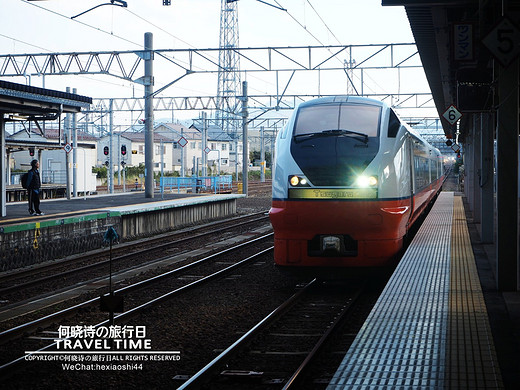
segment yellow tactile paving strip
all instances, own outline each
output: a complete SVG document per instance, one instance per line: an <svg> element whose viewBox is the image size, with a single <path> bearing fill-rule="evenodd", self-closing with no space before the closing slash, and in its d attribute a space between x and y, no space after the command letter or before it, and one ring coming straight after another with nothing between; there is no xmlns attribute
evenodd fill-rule
<svg viewBox="0 0 520 390"><path fill-rule="evenodd" d="M454 197L454 204L451 243L450 288L447 358L447 369L445 375L445 389L502 389L503 387L485 304L475 263L461 197Z"/></svg>
<svg viewBox="0 0 520 390"><path fill-rule="evenodd" d="M359 389L383 390L393 389L503 389L486 310L474 259L461 198L450 192L443 192L440 196L412 242L329 384L328 390Z"/></svg>

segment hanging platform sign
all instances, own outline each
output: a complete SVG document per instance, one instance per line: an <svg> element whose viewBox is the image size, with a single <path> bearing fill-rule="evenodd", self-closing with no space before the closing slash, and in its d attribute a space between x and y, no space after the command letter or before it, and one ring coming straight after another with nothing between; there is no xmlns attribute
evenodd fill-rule
<svg viewBox="0 0 520 390"><path fill-rule="evenodd" d="M506 67L517 58L520 53L520 45L517 43L520 42L520 30L509 18L504 17L491 31L482 41L482 42L492 54L497 61L504 67Z"/></svg>
<svg viewBox="0 0 520 390"><path fill-rule="evenodd" d="M451 125L455 124L462 116L462 115L453 104L444 112L443 116Z"/></svg>
<svg viewBox="0 0 520 390"><path fill-rule="evenodd" d="M474 61L473 32L473 25L470 23L458 23L453 25L453 50L454 48L453 56L455 60L460 61Z"/></svg>

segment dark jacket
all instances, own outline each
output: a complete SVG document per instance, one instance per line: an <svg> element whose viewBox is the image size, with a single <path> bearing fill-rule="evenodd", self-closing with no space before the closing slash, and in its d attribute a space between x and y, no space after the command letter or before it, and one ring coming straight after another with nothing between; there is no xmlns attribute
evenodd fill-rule
<svg viewBox="0 0 520 390"><path fill-rule="evenodd" d="M41 182L39 172L37 169L34 168L28 171L27 181L28 185L27 188L30 190L35 190L38 192L41 186Z"/></svg>

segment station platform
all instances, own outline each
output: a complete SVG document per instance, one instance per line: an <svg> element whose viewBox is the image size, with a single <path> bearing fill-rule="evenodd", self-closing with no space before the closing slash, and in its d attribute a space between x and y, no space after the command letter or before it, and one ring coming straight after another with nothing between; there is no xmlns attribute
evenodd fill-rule
<svg viewBox="0 0 520 390"><path fill-rule="evenodd" d="M518 348L518 335L519 294L503 295L510 302L500 301L488 294L493 289L482 282L488 292L485 298L479 278L490 279L489 266L479 266L478 271L471 240L462 197L451 192L442 192L413 240L326 389L516 389L520 383L520 352Z"/></svg>
<svg viewBox="0 0 520 390"><path fill-rule="evenodd" d="M109 227L113 227L122 241L161 232L207 220L229 216L236 213L236 200L245 195L229 194L199 194L155 193L153 198L146 198L143 190L133 192L91 196L68 199L50 199L41 201L40 208L44 215L36 216L29 216L27 202L7 203L7 217L0 217L0 271L8 271L20 267L31 266L43 261L59 258L81 252L100 248L104 244L103 237Z"/></svg>

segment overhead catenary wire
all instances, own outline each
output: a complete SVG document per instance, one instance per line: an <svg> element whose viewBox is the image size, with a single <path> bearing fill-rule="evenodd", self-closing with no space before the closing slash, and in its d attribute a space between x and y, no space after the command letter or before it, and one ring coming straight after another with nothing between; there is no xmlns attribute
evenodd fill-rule
<svg viewBox="0 0 520 390"><path fill-rule="evenodd" d="M142 47L142 43L138 43L126 38L92 25L81 21L76 19L71 19L67 16L61 13L27 1L28 0L22 0L25 4L31 5L46 12L48 12L70 21L74 22L95 30L102 33L110 35L112 37L119 39L137 46ZM177 39L190 47L194 48L194 46L175 36L168 32L164 29L138 15L131 11L126 8L125 9L131 14L148 23L163 32ZM101 81L109 84L121 86L120 84L113 83L106 81ZM160 55L166 59L169 59L168 55L162 54ZM131 85L121 85L126 88L131 88ZM54 52L53 50L45 49L44 50L50 52ZM35 45L32 45L41 49L44 49L42 48ZM25 44L31 45L30 43L22 42ZM87 79L93 79L87 77Z"/></svg>
<svg viewBox="0 0 520 390"><path fill-rule="evenodd" d="M317 11L310 1L311 0L306 0L314 12L318 17L337 42L341 45L342 45L342 43L336 36L326 23L321 16Z"/></svg>
<svg viewBox="0 0 520 390"><path fill-rule="evenodd" d="M160 31L190 47L195 47L189 43L170 33L164 28L154 23L126 8L126 11L133 16L151 25L156 29ZM130 39L124 37L107 31L103 29L75 19L74 22L88 27L102 33L110 35L112 37L123 40L137 46L142 47L140 43L135 42ZM323 42L306 26L297 19L294 14L283 8L288 15L289 16L314 39L323 46ZM308 0L306 0L309 5L320 20L325 26L331 35L339 42L339 38L337 37L313 4ZM64 15L59 12L51 10L26 0L22 0L25 4L29 4L47 12L49 12L64 18L70 20L69 16ZM265 79L258 79L267 84L273 85L273 82ZM272 0L282 8L282 6L279 0ZM354 73L353 77L359 80L359 76ZM373 81L369 74L364 76ZM369 86L365 86L369 90L373 90ZM255 77L254 75L250 74L249 77ZM336 55L337 60L342 61L337 57ZM292 89L290 85L289 87L290 91ZM252 84L250 88L254 88Z"/></svg>
<svg viewBox="0 0 520 390"><path fill-rule="evenodd" d="M196 46L195 46L184 40L172 34L163 28L143 17L135 13L127 8L125 8L125 12L126 11L146 23L147 23L168 35L173 38L176 39L184 44L189 47L196 49ZM254 78L263 82L267 82L271 84L274 84L270 82L259 78L253 75L250 75L251 78ZM218 60L212 56L208 56L208 58L210 58L218 62ZM170 58L168 57L163 54L160 55L167 59ZM256 90L260 92L259 90L252 88L252 89ZM203 70L205 70L202 68L198 68Z"/></svg>
<svg viewBox="0 0 520 390"><path fill-rule="evenodd" d="M0 36L4 37L4 38L12 40L16 42L22 43L22 44L34 47L44 51L52 52L51 50L44 48L40 46L36 45L30 43L7 35L0 33Z"/></svg>
<svg viewBox="0 0 520 390"><path fill-rule="evenodd" d="M122 40L142 48L142 43L137 43L133 41L118 35L102 29L81 21L75 19L71 19L69 17L58 12L44 7L36 4L34 2L30 2L26 0L22 0L23 3L33 6L40 9L66 19L75 23L78 23L87 27L103 33L107 34L111 36Z"/></svg>
<svg viewBox="0 0 520 390"><path fill-rule="evenodd" d="M325 46L315 35L311 33L309 29L291 14L286 8L282 6L278 0L274 0L277 5L281 8L284 9L288 16L289 16L299 25L313 38L317 41L320 45Z"/></svg>
<svg viewBox="0 0 520 390"><path fill-rule="evenodd" d="M287 14L300 26L320 44L320 45L325 46L321 41L315 35L311 33L309 29L292 15L287 9L282 6L278 0L274 0L274 1L280 8L284 9ZM325 25L328 30L332 33L336 40L342 45L342 44L332 32L328 27L324 21L312 5L309 0L307 0L307 1L313 10L315 12ZM334 57L343 64L343 61L335 55ZM370 90L370 91L374 92L373 89L368 86L364 86ZM356 75L352 75L355 77L359 80L361 79ZM367 76L374 82L375 82L368 74ZM330 50L328 51L332 54Z"/></svg>
<svg viewBox="0 0 520 390"><path fill-rule="evenodd" d="M46 8L42 6L26 0L22 0L25 4L29 4L42 10L82 25L95 30L106 34L137 46L141 47L142 45L129 39L84 22L76 19L71 19L67 16L59 12ZM190 47L194 48L194 46L168 32L163 28L138 15L132 11L128 10L128 8L124 8L127 12L158 29L163 32L185 44ZM280 9L285 10L290 17L299 25L321 45L325 45L321 41L281 5L278 0L274 0L276 4L280 5ZM162 54L163 57L167 58L167 55ZM251 78L255 76L250 75ZM271 82L267 81L268 83L272 84ZM261 80L265 82L267 80Z"/></svg>

